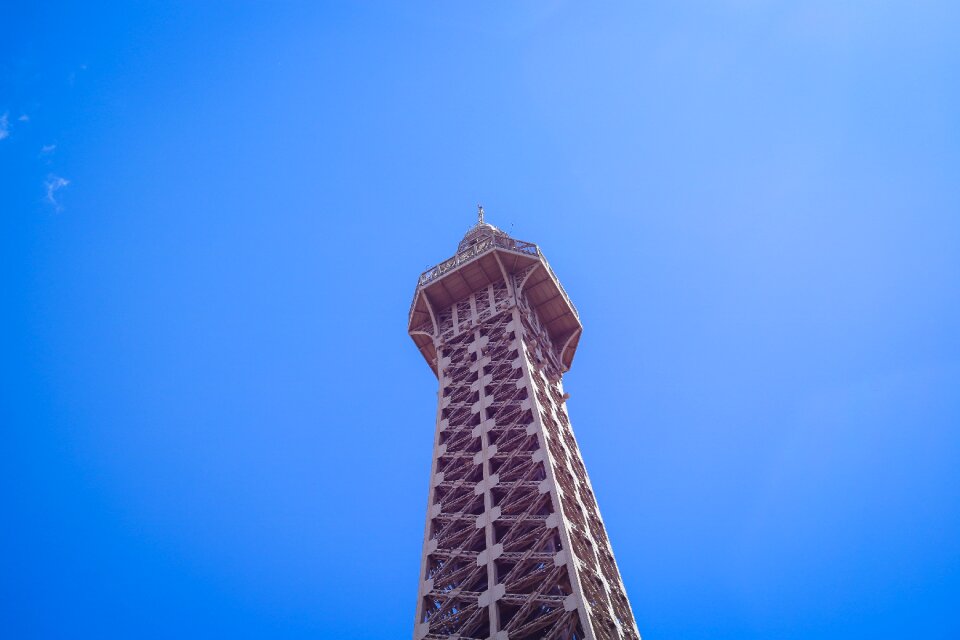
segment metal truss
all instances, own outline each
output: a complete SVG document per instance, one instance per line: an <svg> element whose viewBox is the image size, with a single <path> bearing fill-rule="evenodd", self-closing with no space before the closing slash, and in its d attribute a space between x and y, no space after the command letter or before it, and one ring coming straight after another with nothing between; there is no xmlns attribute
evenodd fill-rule
<svg viewBox="0 0 960 640"><path fill-rule="evenodd" d="M429 328L420 323L415 332L432 336L440 392L414 639L575 640L640 639L587 473L566 412L560 352L537 306L523 290L530 274L546 265L536 250L537 261L511 273L501 267L501 276L433 314Z"/></svg>

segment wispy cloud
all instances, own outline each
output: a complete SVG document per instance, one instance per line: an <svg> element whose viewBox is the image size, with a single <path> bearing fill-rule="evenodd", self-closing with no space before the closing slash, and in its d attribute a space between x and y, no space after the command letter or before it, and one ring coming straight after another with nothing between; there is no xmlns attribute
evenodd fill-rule
<svg viewBox="0 0 960 640"><path fill-rule="evenodd" d="M84 63L79 66L79 70L71 72L68 77L68 83L71 87L76 83L79 74L84 72L88 69L87 64Z"/></svg>
<svg viewBox="0 0 960 640"><path fill-rule="evenodd" d="M61 177L51 174L50 174L45 182L46 194L45 200L49 204L57 211L61 211L62 208L57 199L57 191L64 188L70 184L70 181Z"/></svg>
<svg viewBox="0 0 960 640"><path fill-rule="evenodd" d="M6 139L9 135L9 113L3 113L0 117L0 140Z"/></svg>
<svg viewBox="0 0 960 640"><path fill-rule="evenodd" d="M51 144L47 145L42 145L40 153L44 155L52 153L56 150L57 146L56 144Z"/></svg>
<svg viewBox="0 0 960 640"><path fill-rule="evenodd" d="M18 121L23 122L28 122L30 118L27 114L23 114L18 117Z"/></svg>

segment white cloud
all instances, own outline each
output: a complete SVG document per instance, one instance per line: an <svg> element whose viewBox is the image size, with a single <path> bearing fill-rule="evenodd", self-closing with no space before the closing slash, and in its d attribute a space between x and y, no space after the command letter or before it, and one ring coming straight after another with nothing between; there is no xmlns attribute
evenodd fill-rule
<svg viewBox="0 0 960 640"><path fill-rule="evenodd" d="M28 122L30 118L27 114L23 114L18 117L18 121L23 122Z"/></svg>
<svg viewBox="0 0 960 640"><path fill-rule="evenodd" d="M56 144L52 144L48 145L42 145L40 153L43 154L48 154L54 152L57 146Z"/></svg>
<svg viewBox="0 0 960 640"><path fill-rule="evenodd" d="M56 211L60 211L62 208L56 198L56 192L61 189L69 185L70 181L61 177L51 174L50 174L45 182L46 194L45 200L54 207Z"/></svg>
<svg viewBox="0 0 960 640"><path fill-rule="evenodd" d="M7 138L9 135L9 126L8 113L3 113L0 117L0 140Z"/></svg>

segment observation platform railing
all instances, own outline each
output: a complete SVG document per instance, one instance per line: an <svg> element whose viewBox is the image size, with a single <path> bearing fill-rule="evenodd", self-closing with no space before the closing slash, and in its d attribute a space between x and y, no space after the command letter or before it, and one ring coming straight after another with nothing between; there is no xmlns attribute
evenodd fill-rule
<svg viewBox="0 0 960 640"><path fill-rule="evenodd" d="M511 238L507 236L492 235L478 239L478 241L449 259L427 269L419 276L418 289L427 285L459 267L497 248L532 256L539 258L544 266L549 276L562 294L575 315L579 320L579 313L546 259L536 244ZM412 316L415 297L408 316Z"/></svg>

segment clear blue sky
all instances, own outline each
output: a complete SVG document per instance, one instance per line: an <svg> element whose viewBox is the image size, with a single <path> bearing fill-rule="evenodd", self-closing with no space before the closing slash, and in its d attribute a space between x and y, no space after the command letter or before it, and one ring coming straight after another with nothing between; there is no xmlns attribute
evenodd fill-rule
<svg viewBox="0 0 960 640"><path fill-rule="evenodd" d="M345 3L17 4L4 7L0 57L0 273L2 280L0 635L6 638L407 638L412 630L434 421L435 380L404 331L418 272L451 254L482 201L492 222L542 247L582 313L586 333L567 381L572 418L641 630L646 639L960 638L960 11L956 2L697 3Z"/></svg>

